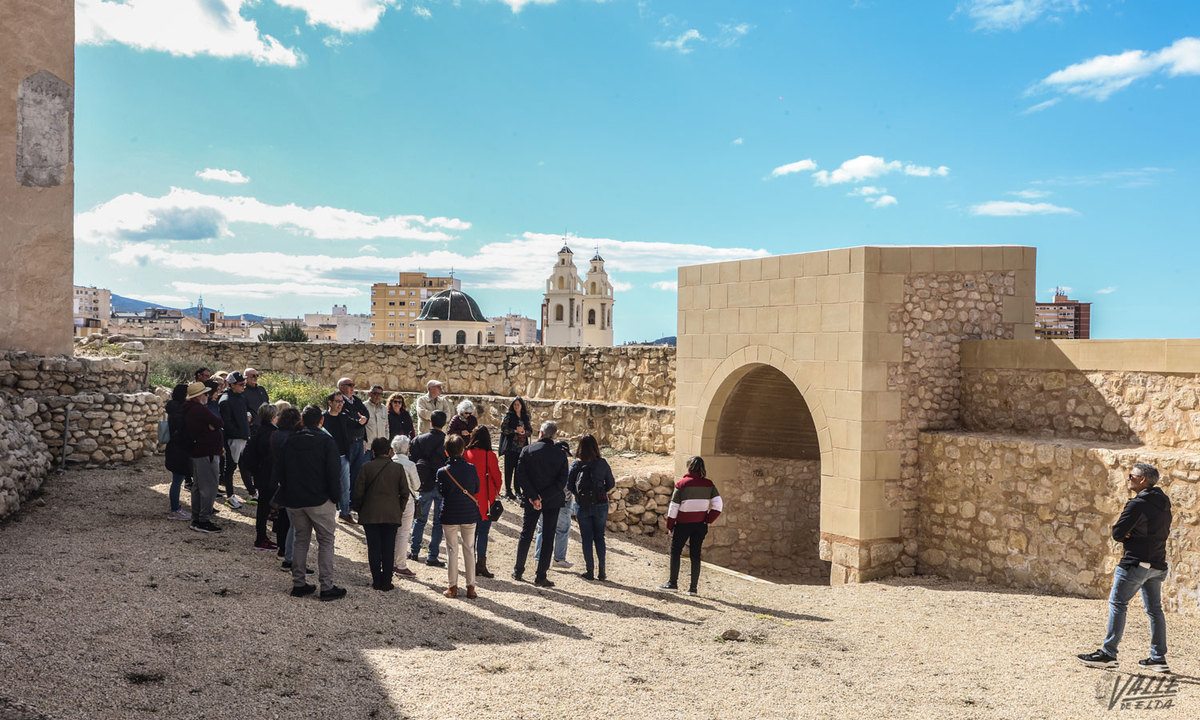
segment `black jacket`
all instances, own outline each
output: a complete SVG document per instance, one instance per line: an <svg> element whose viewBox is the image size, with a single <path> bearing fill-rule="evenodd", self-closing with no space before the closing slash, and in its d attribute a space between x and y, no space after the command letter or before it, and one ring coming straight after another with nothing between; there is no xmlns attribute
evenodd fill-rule
<svg viewBox="0 0 1200 720"><path fill-rule="evenodd" d="M251 387L248 384L242 394L247 406L248 411L251 413L251 430L255 430L261 425L257 412L258 407L269 402L269 397L266 389L259 385Z"/></svg>
<svg viewBox="0 0 1200 720"><path fill-rule="evenodd" d="M578 496L578 482L584 468L588 469L592 479L601 484L604 497L603 503L607 503L607 494L615 488L615 479L610 466L604 458L598 458L591 461L576 460L571 466L569 472L567 489L571 495ZM584 507L584 501L579 499L579 505Z"/></svg>
<svg viewBox="0 0 1200 720"><path fill-rule="evenodd" d="M273 463L273 475L277 488L278 505L289 508L319 507L328 501L338 503L341 493L340 475L341 461L337 448L332 439L320 430L307 427L294 433L282 444L281 451Z"/></svg>
<svg viewBox="0 0 1200 720"><path fill-rule="evenodd" d="M537 499L542 501L543 508L561 508L565 503L565 492L568 476L568 466L566 454L548 439L539 439L538 441L522 449L515 473L515 482L527 502Z"/></svg>
<svg viewBox="0 0 1200 720"><path fill-rule="evenodd" d="M423 493L434 488L436 480L436 472L447 463L447 457L444 446L445 440L445 433L439 429L434 429L429 432L419 436L412 442L409 453L409 457L416 465L420 483L419 491Z"/></svg>
<svg viewBox="0 0 1200 720"><path fill-rule="evenodd" d="M274 453L272 449L272 438L278 427L272 423L267 423L256 430L242 455L247 458L250 464L252 474L256 485L269 488L273 487L272 480L273 461Z"/></svg>
<svg viewBox="0 0 1200 720"><path fill-rule="evenodd" d="M366 437L366 427L358 421L360 417L370 419L370 414L362 400L355 395L345 400L340 414L349 440L362 443Z"/></svg>
<svg viewBox="0 0 1200 720"><path fill-rule="evenodd" d="M246 401L242 394L228 390L221 395L219 402L219 408L221 419L224 424L225 440L238 439L250 439L250 424L247 417L248 411Z"/></svg>
<svg viewBox="0 0 1200 720"><path fill-rule="evenodd" d="M186 408L186 403L172 400L167 402L165 409L167 415L169 432L169 440L165 449L165 466L171 472L189 477L192 475L192 465L190 453L191 444L184 423L184 412Z"/></svg>
<svg viewBox="0 0 1200 720"><path fill-rule="evenodd" d="M1123 543L1125 552L1118 565L1129 567L1142 563L1149 563L1153 569L1166 570L1166 541L1169 535L1172 517L1170 500L1158 486L1144 489L1127 502L1118 520L1112 527L1112 539Z"/></svg>
<svg viewBox="0 0 1200 720"><path fill-rule="evenodd" d="M443 498L443 507L439 522L443 525L465 525L481 522L480 511L475 495L479 489L479 479L474 465L460 457L448 461L446 465L438 470L436 474L437 485ZM449 474L453 475L452 481Z"/></svg>
<svg viewBox="0 0 1200 720"><path fill-rule="evenodd" d="M518 452L529 444L532 434L532 427L527 418L519 416L510 409L503 417L500 428L500 438L498 451L501 456L511 452ZM526 434L518 436L515 431L518 426L523 426Z"/></svg>
<svg viewBox="0 0 1200 720"><path fill-rule="evenodd" d="M333 415L327 411L323 415L323 428L333 440L338 450L339 455L344 456L348 455L348 451L350 440L346 426L346 421L342 415Z"/></svg>

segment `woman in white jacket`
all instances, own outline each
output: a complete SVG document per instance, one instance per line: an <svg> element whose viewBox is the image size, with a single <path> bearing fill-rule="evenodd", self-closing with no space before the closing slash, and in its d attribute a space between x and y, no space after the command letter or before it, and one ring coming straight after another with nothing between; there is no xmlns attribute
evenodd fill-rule
<svg viewBox="0 0 1200 720"><path fill-rule="evenodd" d="M410 440L407 436L398 435L390 441L394 452L393 461L401 465L404 470L411 499L405 506L401 524L396 535L396 544L394 574L401 577L412 577L416 574L407 567L408 548L411 538L416 501L419 493L420 481L415 463L408 456Z"/></svg>

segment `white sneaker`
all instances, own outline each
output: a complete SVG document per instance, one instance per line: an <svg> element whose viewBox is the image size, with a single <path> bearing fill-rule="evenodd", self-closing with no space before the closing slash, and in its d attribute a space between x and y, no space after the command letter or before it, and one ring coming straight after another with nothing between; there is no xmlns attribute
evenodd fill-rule
<svg viewBox="0 0 1200 720"><path fill-rule="evenodd" d="M565 560L554 560L552 564L557 567L567 568L571 568L574 564L569 561L564 559Z"/></svg>
<svg viewBox="0 0 1200 720"><path fill-rule="evenodd" d="M234 509L238 509L242 507L244 503L235 495L231 495L226 500L224 504Z"/></svg>

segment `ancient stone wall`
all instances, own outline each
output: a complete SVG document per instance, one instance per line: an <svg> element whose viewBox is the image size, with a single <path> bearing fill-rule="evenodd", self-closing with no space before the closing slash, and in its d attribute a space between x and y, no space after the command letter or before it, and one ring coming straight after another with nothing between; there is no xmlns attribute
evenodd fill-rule
<svg viewBox="0 0 1200 720"><path fill-rule="evenodd" d="M21 396L41 397L51 395L72 395L83 392L134 393L147 390L148 367L145 362L129 362L116 358L69 357L58 356L46 357L23 352L7 352L0 355L0 389Z"/></svg>
<svg viewBox="0 0 1200 720"><path fill-rule="evenodd" d="M1148 462L1160 468L1162 488L1172 500L1174 516L1173 531L1167 547L1171 571L1164 585L1164 607L1185 614L1200 613L1200 524L1200 453L1063 439L1035 439L993 434L954 433L924 433L920 435L921 506L919 571L959 579L1097 598L1106 597L1121 546L1109 537L1109 530L1128 498L1125 479L1135 462Z"/></svg>
<svg viewBox="0 0 1200 720"><path fill-rule="evenodd" d="M36 431L33 424L36 420L37 402L31 399L18 399L0 392L0 521L16 512L26 500L40 488L52 465L52 459L45 443Z"/></svg>
<svg viewBox="0 0 1200 720"><path fill-rule="evenodd" d="M676 477L667 473L643 473L617 477L614 489L609 495L610 505L607 530L633 535L652 536L666 532L666 519Z"/></svg>
<svg viewBox="0 0 1200 720"><path fill-rule="evenodd" d="M303 375L332 385L342 376L354 376L360 385L377 382L390 389L423 392L427 381L434 378L445 382L448 393L458 395L522 396L535 399L589 401L671 407L675 404L675 348L666 346L639 346L604 348L581 348L526 346L502 347L498 346L408 345L305 343L254 343L145 339L147 356L190 357L216 366L211 369L243 369L247 367Z"/></svg>

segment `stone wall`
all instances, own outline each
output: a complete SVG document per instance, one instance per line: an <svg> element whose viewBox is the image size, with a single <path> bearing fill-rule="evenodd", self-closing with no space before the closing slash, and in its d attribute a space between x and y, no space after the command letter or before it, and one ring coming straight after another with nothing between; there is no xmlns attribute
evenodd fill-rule
<svg viewBox="0 0 1200 720"><path fill-rule="evenodd" d="M666 473L641 473L622 476L616 479L614 490L609 494L610 506L607 530L633 535L652 536L666 532L666 519L675 480L673 475Z"/></svg>
<svg viewBox="0 0 1200 720"><path fill-rule="evenodd" d="M6 352L0 355L0 389L21 396L41 397L51 395L71 395L84 392L132 393L144 391L148 386L148 367L146 362L129 362L116 358L69 357L59 356L39 356L24 352Z"/></svg>
<svg viewBox="0 0 1200 720"><path fill-rule="evenodd" d="M1200 614L1200 492L1200 453L1063 439L1035 439L992 434L924 433L920 436L921 506L919 571L959 579L1097 598L1107 597L1112 571L1121 554L1120 544L1112 541L1108 531L1128 498L1124 480L1135 462L1150 462L1162 472L1161 486L1173 502L1174 522L1167 553L1171 571L1164 586L1164 606L1184 614Z"/></svg>
<svg viewBox="0 0 1200 720"><path fill-rule="evenodd" d="M526 346L503 347L308 343L255 343L146 339L147 355L186 357L227 370L252 368L303 375L332 385L342 376L355 376L360 386L376 382L392 389L423 392L428 379L442 380L451 395L519 395L533 399L591 401L673 407L675 402L675 348L666 346L639 346L604 348L581 348Z"/></svg>
<svg viewBox="0 0 1200 720"><path fill-rule="evenodd" d="M37 403L30 399L17 399L0 392L0 520L14 514L30 496L39 490L52 465L52 458L45 444L35 430L33 422L36 418Z"/></svg>
<svg viewBox="0 0 1200 720"><path fill-rule="evenodd" d="M820 462L816 460L788 459L738 456L736 475L719 480L717 486L725 505L725 513L710 528L705 544L705 558L711 562L757 576L791 580L829 582L831 563L820 560Z"/></svg>
<svg viewBox="0 0 1200 720"><path fill-rule="evenodd" d="M602 447L609 447L615 450L656 453L669 453L674 450L675 430L674 423L675 413L673 408L595 402L528 400L528 407L535 432L542 421L553 420L558 424L560 438L574 440L585 434L593 434ZM465 399L475 403L478 421L490 427L494 447L499 445L498 429L513 397L449 394L453 402L457 403ZM419 394L402 392L410 409Z"/></svg>

